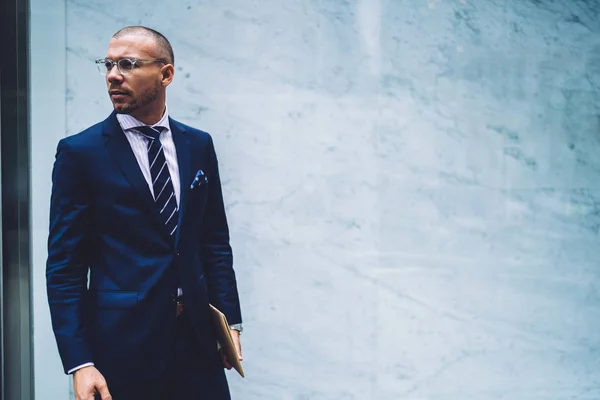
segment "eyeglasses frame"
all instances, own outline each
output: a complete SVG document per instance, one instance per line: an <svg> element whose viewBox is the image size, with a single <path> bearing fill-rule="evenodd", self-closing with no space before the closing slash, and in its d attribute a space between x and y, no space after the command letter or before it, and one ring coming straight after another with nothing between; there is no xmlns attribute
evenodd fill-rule
<svg viewBox="0 0 600 400"><path fill-rule="evenodd" d="M108 75L116 65L119 71L123 75L127 75L131 73L134 69L136 63L141 62L159 62L168 65L168 61L163 59L140 59L133 57L124 57L117 60L113 60L108 58L103 58L95 60L95 62L98 67L102 64L106 64L107 62L111 63L110 69L108 69L104 72L99 70L100 74L104 75ZM123 72L119 64L123 60L128 60L131 62L132 66L130 71Z"/></svg>

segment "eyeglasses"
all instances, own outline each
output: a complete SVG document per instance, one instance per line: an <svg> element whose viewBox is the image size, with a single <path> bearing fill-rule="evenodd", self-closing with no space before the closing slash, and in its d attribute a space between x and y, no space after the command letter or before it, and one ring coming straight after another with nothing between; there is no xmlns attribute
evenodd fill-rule
<svg viewBox="0 0 600 400"><path fill-rule="evenodd" d="M116 64L121 74L124 75L130 74L136 67L136 63L151 62L159 62L167 65L167 61L162 59L148 59L126 58L122 58L116 61L106 58L95 60L99 72L103 75L107 75L113 68Z"/></svg>

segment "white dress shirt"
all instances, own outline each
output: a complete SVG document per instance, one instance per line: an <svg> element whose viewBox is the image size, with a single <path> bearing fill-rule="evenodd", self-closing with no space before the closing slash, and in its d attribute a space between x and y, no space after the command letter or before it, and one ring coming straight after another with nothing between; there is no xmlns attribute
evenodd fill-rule
<svg viewBox="0 0 600 400"><path fill-rule="evenodd" d="M148 156L148 139L139 131L135 128L147 125L130 115L124 114L116 114L117 118L120 125L124 132L126 137L137 160L139 166L148 184L150 191L154 195L152 180ZM164 127L159 138L161 143L171 178L178 207L180 203L180 177L175 146L170 128L167 109L159 122L153 125L153 127Z"/></svg>

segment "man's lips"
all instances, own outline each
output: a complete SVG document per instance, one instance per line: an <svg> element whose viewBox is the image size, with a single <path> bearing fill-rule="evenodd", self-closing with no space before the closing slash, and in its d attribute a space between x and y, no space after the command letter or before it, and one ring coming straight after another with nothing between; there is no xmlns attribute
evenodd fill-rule
<svg viewBox="0 0 600 400"><path fill-rule="evenodd" d="M126 92L117 90L110 90L109 93L111 98L116 99L123 99L127 96L129 96L130 95Z"/></svg>

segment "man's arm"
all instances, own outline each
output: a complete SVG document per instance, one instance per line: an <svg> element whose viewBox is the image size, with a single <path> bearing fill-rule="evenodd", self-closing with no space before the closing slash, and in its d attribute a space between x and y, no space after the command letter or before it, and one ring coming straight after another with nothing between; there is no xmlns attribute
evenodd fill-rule
<svg viewBox="0 0 600 400"><path fill-rule="evenodd" d="M87 244L89 224L89 202L87 186L82 163L79 162L77 153L65 143L64 139L59 142L52 177L53 183L50 212L50 228L48 244L48 256L46 272L48 297L53 328L65 372L73 374L74 393L76 400L85 400L93 398L96 392L105 400L111 399L104 377L93 365L93 358L86 321L89 316L85 305L87 288L88 257Z"/></svg>
<svg viewBox="0 0 600 400"><path fill-rule="evenodd" d="M212 140L209 136L209 142L207 152L210 167L208 176L207 199L202 228L202 251L210 302L225 314L229 323L235 326L242 323L241 312L236 280L233 264L232 250L229 241L229 233L219 174L217 157Z"/></svg>
<svg viewBox="0 0 600 400"><path fill-rule="evenodd" d="M88 337L88 329L86 323L87 314L85 305L88 265L85 260L88 255L86 248L87 231L89 227L88 219L89 201L83 169L77 154L64 140L59 141L52 177L53 184L50 211L50 227L48 243L48 255L46 271L48 298L53 328L65 372L87 363L94 361Z"/></svg>

